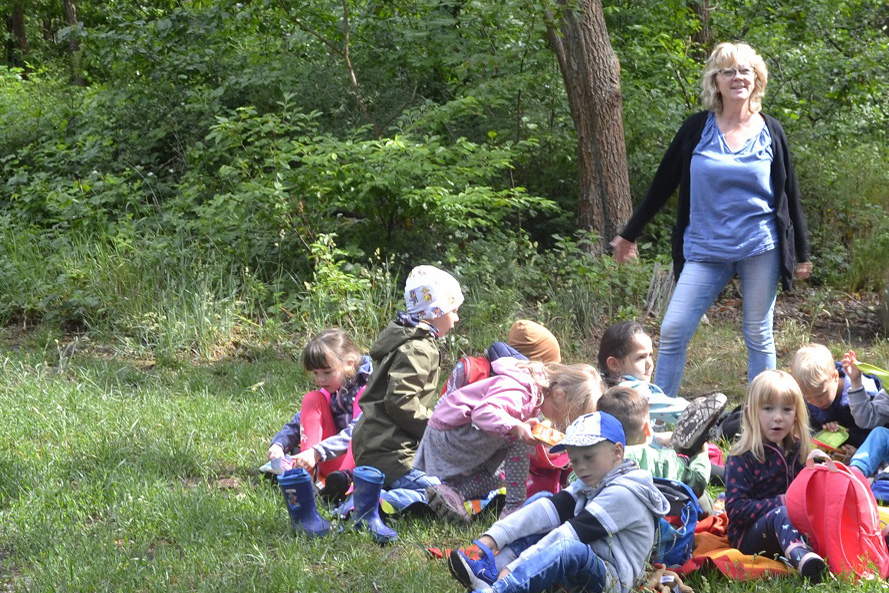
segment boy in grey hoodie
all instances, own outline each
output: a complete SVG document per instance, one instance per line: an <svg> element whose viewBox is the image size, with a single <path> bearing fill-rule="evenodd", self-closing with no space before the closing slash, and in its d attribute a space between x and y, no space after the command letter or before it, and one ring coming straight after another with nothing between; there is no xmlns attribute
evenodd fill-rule
<svg viewBox="0 0 889 593"><path fill-rule="evenodd" d="M634 461L624 460L625 436L620 422L608 413L595 412L579 417L568 427L565 437L551 452L566 450L578 479L567 489L550 498L540 498L526 505L513 514L497 522L475 542L482 554L481 560L472 560L457 549L449 556L449 567L453 576L468 589L486 593L536 593L560 584L569 590L599 593L628 593L641 578L652 547L658 518L664 516L669 508L668 502L654 485L649 472L639 469Z"/></svg>

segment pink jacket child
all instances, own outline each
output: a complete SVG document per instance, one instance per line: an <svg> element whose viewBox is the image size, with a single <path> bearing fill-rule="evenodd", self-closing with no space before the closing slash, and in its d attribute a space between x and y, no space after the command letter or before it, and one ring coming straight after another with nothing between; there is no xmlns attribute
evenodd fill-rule
<svg viewBox="0 0 889 593"><path fill-rule="evenodd" d="M504 357L492 362L492 376L467 385L444 396L437 404L428 423L413 466L441 479L444 483L425 490L430 507L443 518L456 522L468 523L470 516L463 504L465 500L483 497L503 484L498 470L502 467L507 491L504 513L508 514L518 508L525 499L530 455L536 442L531 431L541 413L563 429L575 417L593 410L601 390L601 380L595 369L588 365L540 364Z"/></svg>

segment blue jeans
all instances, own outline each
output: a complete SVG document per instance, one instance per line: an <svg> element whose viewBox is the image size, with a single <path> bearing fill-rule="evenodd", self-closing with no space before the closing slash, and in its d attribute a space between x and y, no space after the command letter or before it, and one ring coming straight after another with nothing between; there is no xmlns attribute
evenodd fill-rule
<svg viewBox="0 0 889 593"><path fill-rule="evenodd" d="M600 593L606 584L606 570L604 562L594 553L591 547L576 540L561 540L544 548L518 566L515 571L496 581L490 588L497 593L534 593L550 589L559 584L571 591L584 591ZM539 536L520 539L509 545L517 555L538 540Z"/></svg>
<svg viewBox="0 0 889 593"><path fill-rule="evenodd" d="M412 469L405 475L397 479L390 484L387 489L392 490L401 488L402 489L425 491L427 487L441 484L441 480L437 477L428 475L420 470Z"/></svg>
<svg viewBox="0 0 889 593"><path fill-rule="evenodd" d="M883 461L889 460L889 430L885 427L877 427L872 430L853 456L850 462L850 466L857 467L867 477L874 475Z"/></svg>
<svg viewBox="0 0 889 593"><path fill-rule="evenodd" d="M748 353L748 382L762 371L776 368L776 354L773 333L773 316L778 284L780 258L777 248L737 262L686 262L676 286L661 326L660 342L653 382L672 398L677 396L686 364L687 348L703 315L736 273L741 281L743 305L743 331Z"/></svg>

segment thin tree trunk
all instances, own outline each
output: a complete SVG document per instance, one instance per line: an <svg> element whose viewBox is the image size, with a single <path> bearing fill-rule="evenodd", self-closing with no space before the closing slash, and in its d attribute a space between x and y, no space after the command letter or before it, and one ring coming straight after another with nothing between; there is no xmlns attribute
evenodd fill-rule
<svg viewBox="0 0 889 593"><path fill-rule="evenodd" d="M609 40L601 0L579 0L577 13L571 9L566 0L555 0L559 14L549 17L547 27L549 42L557 57L567 92L569 107L578 137L578 159L579 189L578 222L581 227L597 231L601 237L600 249L618 232L631 214L631 201L622 113L622 101L620 81L620 65Z"/></svg>
<svg viewBox="0 0 889 593"><path fill-rule="evenodd" d="M67 25L72 31L69 37L69 51L71 55L72 81L79 86L85 86L85 82L81 74L81 50L76 30L78 25L76 7L73 0L63 0L65 16Z"/></svg>
<svg viewBox="0 0 889 593"><path fill-rule="evenodd" d="M713 46L713 34L710 24L710 14L712 9L708 0L688 0L688 6L700 24L700 28L693 34L692 39L693 43L692 54L700 61L704 61L709 55Z"/></svg>
<svg viewBox="0 0 889 593"><path fill-rule="evenodd" d="M12 66L22 67L26 64L22 56L29 51L29 45L26 33L24 13L22 2L17 2L13 5L12 12L6 15L6 26L11 38L7 45L7 63Z"/></svg>

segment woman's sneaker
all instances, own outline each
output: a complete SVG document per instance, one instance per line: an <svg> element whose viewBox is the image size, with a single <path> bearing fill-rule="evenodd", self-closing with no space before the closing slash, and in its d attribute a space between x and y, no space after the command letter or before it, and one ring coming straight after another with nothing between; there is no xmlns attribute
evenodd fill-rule
<svg viewBox="0 0 889 593"><path fill-rule="evenodd" d="M678 420L672 434L671 445L678 453L689 456L696 455L701 452L711 430L727 405L727 398L723 393L715 392L697 398L691 401Z"/></svg>
<svg viewBox="0 0 889 593"><path fill-rule="evenodd" d="M469 524L471 521L471 517L464 504L463 496L451 487L444 484L437 484L427 488L425 492L427 503L437 516L444 519L449 522L460 524Z"/></svg>
<svg viewBox="0 0 889 593"><path fill-rule="evenodd" d="M481 552L479 560L473 560L460 550L452 550L449 555L448 562L449 571L456 580L469 591L482 590L486 589L496 581L498 574L493 552L486 546L476 539L475 544Z"/></svg>

